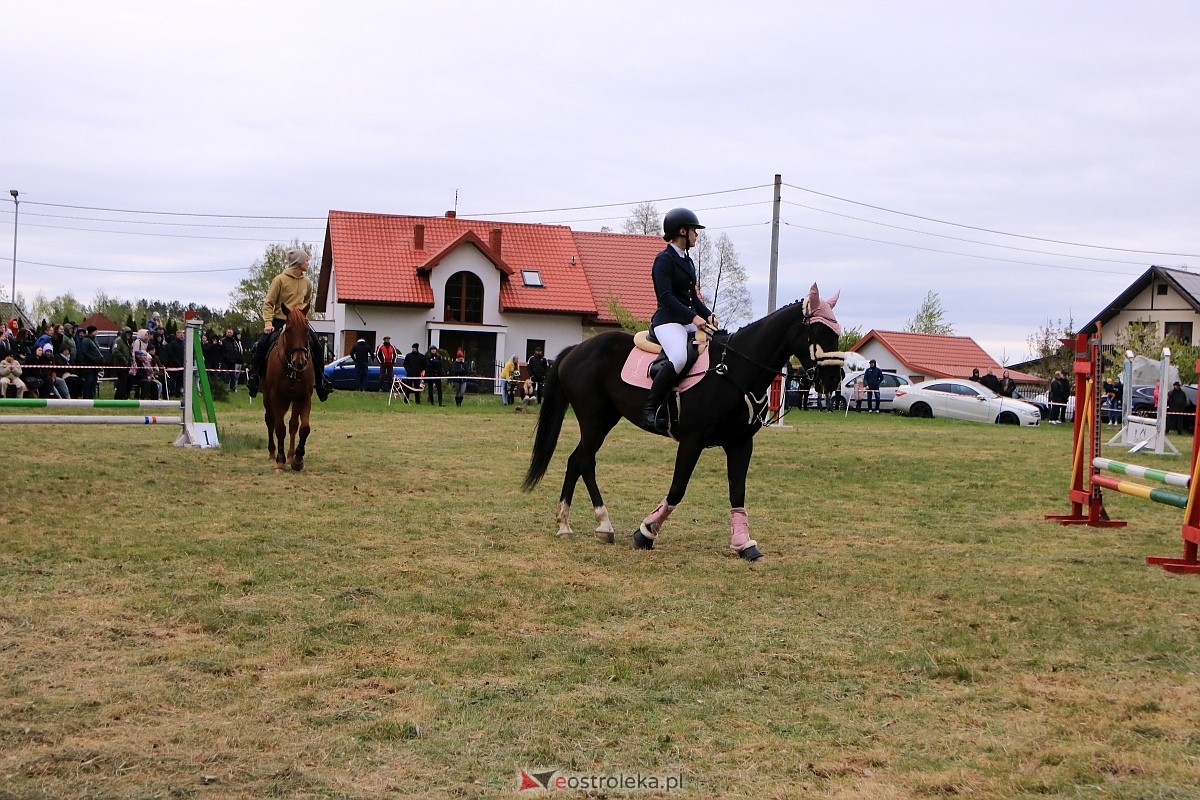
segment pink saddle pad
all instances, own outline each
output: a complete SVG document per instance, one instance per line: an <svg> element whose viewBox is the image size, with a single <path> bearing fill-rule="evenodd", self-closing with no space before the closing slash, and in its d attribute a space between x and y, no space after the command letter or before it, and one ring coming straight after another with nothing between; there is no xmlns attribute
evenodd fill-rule
<svg viewBox="0 0 1200 800"><path fill-rule="evenodd" d="M657 354L650 353L635 347L626 360L621 371L621 377L623 381L631 385L647 389L651 387L652 382L648 374L648 370L652 362L657 358ZM690 369L687 376L676 386L676 391L683 392L695 385L704 377L709 365L709 348L706 347Z"/></svg>

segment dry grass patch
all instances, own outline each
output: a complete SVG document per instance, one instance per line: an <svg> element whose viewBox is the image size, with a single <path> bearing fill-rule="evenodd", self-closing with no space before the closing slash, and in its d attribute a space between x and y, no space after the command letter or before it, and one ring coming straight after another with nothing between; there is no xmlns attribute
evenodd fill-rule
<svg viewBox="0 0 1200 800"><path fill-rule="evenodd" d="M749 484L750 523L768 558L753 567L729 556L725 470L717 452L708 453L654 553L628 550L627 534L665 493L672 454L624 424L600 453L599 477L621 538L613 548L593 541L585 491L576 493L576 540L557 540L553 518L567 436L544 485L529 495L519 491L535 419L471 397L462 410L405 407L341 393L316 411L307 469L279 475L267 464L259 411L230 403L220 409L229 449L187 453L152 428L7 428L0 583L0 797L495 797L515 794L518 768L556 767L571 773L683 775L682 797L1050 797L1191 798L1200 782L1200 625L1195 614L1200 582L1145 567L1143 556L1177 552L1179 512L1114 496L1108 506L1131 527L1097 531L1052 526L1040 517L1064 509L1070 433L864 416L793 415L793 429L760 433Z"/></svg>

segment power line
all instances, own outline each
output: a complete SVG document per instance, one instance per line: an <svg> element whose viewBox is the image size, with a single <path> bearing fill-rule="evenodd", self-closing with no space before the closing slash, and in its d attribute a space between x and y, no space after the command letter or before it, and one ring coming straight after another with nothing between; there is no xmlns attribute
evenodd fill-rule
<svg viewBox="0 0 1200 800"><path fill-rule="evenodd" d="M230 219L296 220L301 221L324 221L326 217L281 216L261 215L241 215L183 212L120 209L66 204L50 203L22 200L21 202L30 205L37 206L117 213L211 218Z"/></svg>
<svg viewBox="0 0 1200 800"><path fill-rule="evenodd" d="M1126 272L1032 262L973 254L948 251L914 245L875 239L789 223L784 221L785 226L841 237L905 248L977 259L1073 271L1080 271L1114 275L1129 275Z"/></svg>
<svg viewBox="0 0 1200 800"><path fill-rule="evenodd" d="M534 210L463 214L468 217L484 217L509 216L527 214L558 213L568 211L576 211L618 207L624 207L643 204L688 199L734 193L770 187L774 184L764 184L754 186L725 190L669 197L601 204L546 209Z"/></svg>
<svg viewBox="0 0 1200 800"><path fill-rule="evenodd" d="M900 211L857 201L789 184L782 184L797 190L864 207L930 222L964 228L993 234L1063 245L1143 254L1193 258L1200 258L1200 254L1177 253L1094 245L1005 232L981 227L952 222Z"/></svg>
<svg viewBox="0 0 1200 800"><path fill-rule="evenodd" d="M185 234L159 233L144 231L122 231L33 223L23 224L22 227L30 227L93 233L133 236L144 236L162 238L175 238L218 241L234 241L255 242L274 241L267 238L259 237L253 238L239 237L208 236ZM313 228L307 229L293 228L289 229L281 228L277 230L299 231L303 230L316 231L324 229Z"/></svg>
<svg viewBox="0 0 1200 800"><path fill-rule="evenodd" d="M245 272L252 267L208 269L196 269L190 268L176 272L159 269L151 270L111 269L95 267L78 267L17 259L19 264L77 271L128 274L156 275L160 276L187 275L202 273Z"/></svg>
<svg viewBox="0 0 1200 800"><path fill-rule="evenodd" d="M781 201L785 204L834 216L903 231L929 236L985 246L1031 253L1123 264L1140 265L1145 266L1140 262L1136 262L1078 255L1065 254L986 242L924 231L890 224L864 218L844 214L789 201Z"/></svg>

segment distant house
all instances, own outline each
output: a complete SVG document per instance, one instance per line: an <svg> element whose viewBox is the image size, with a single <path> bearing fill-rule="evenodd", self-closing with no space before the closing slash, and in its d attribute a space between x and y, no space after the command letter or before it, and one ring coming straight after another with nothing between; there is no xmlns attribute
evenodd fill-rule
<svg viewBox="0 0 1200 800"><path fill-rule="evenodd" d="M1102 346L1112 346L1116 344L1123 330L1132 323L1150 323L1155 327L1159 337L1174 336L1186 344L1196 344L1200 318L1200 275L1181 269L1151 266L1098 314L1079 329L1079 333L1094 334L1100 326Z"/></svg>
<svg viewBox="0 0 1200 800"><path fill-rule="evenodd" d="M102 313L97 312L79 324L85 330L90 326L95 326L98 331L117 331L122 327Z"/></svg>
<svg viewBox="0 0 1200 800"><path fill-rule="evenodd" d="M899 374L914 382L937 378L970 378L974 370L978 369L981 376L991 371L998 377L1007 369L991 357L971 338L963 336L948 336L903 332L872 330L850 349L868 360L874 359L883 371ZM1010 376L1019 385L1042 386L1046 380L1035 375L1008 369Z"/></svg>
<svg viewBox="0 0 1200 800"><path fill-rule="evenodd" d="M656 307L649 270L655 255L665 246L660 237L574 231L565 226L460 219L452 211L442 218L330 211L317 287L316 310L325 312L326 319L313 324L331 340L335 354L346 354L360 337L374 349L387 334L401 352L408 352L414 342L423 352L431 343L453 354L461 348L477 374L488 374L514 354L523 362L540 346L551 359L565 347L580 343L590 330L618 327L612 303L647 321Z"/></svg>
<svg viewBox="0 0 1200 800"><path fill-rule="evenodd" d="M21 311L20 307L15 305L10 302L0 302L0 320L5 324L14 317L18 319L19 326L32 329L35 324Z"/></svg>

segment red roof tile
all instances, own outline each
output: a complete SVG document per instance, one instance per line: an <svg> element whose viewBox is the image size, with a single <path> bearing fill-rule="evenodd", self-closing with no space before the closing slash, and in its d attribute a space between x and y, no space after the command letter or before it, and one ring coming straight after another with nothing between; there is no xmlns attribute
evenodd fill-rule
<svg viewBox="0 0 1200 800"><path fill-rule="evenodd" d="M860 350L873 340L877 341L912 371L935 377L948 377L969 378L976 367L983 375L990 369L997 374L1006 369L991 357L971 338L963 336L950 336L916 333L872 330L851 348L852 352ZM1010 375L1016 383L1031 382L1044 383L1044 379L1031 374L1009 370Z"/></svg>
<svg viewBox="0 0 1200 800"><path fill-rule="evenodd" d="M324 308L329 294L330 265L335 267L339 301L425 306L434 304L428 274L449 253L462 247L474 247L486 256L502 274L500 298L502 310L595 315L597 311L592 288L585 276L581 257L570 229L564 226L498 222L440 217L421 217L330 211L318 291L318 308ZM519 270L538 270L543 287L525 286ZM496 231L499 236L499 253L493 252Z"/></svg>
<svg viewBox="0 0 1200 800"><path fill-rule="evenodd" d="M583 260L584 269L592 289L598 323L613 323L617 321L609 309L609 300L613 299L640 320L648 322L657 308L651 277L651 268L654 258L665 246L661 237L652 236L588 232L574 232L574 239Z"/></svg>

